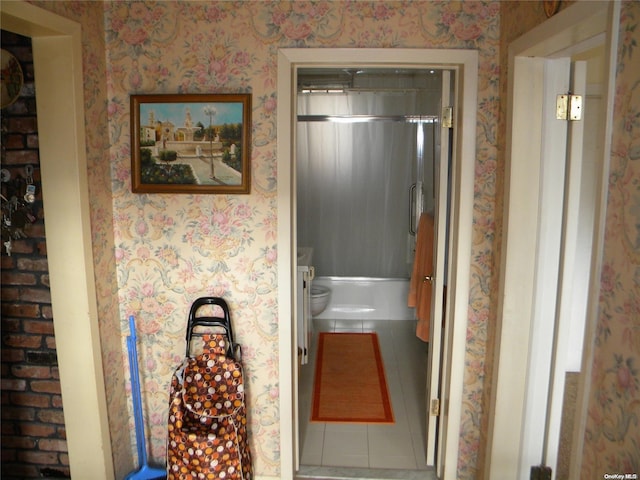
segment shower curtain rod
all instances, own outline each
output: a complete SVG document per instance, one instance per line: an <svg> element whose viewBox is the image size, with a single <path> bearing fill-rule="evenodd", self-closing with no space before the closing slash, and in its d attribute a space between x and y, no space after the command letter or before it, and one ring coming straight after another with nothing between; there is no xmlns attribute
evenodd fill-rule
<svg viewBox="0 0 640 480"><path fill-rule="evenodd" d="M299 83L298 88L298 93L304 95L333 94L342 94L351 93L355 94L362 93L398 94L413 93L421 93L426 90L423 88L377 88L351 87L347 85L333 83L328 83L324 85L320 84L309 84Z"/></svg>
<svg viewBox="0 0 640 480"><path fill-rule="evenodd" d="M433 124L438 122L439 117L432 115L298 115L297 120L301 122L324 122L347 123L389 122L417 123L422 124Z"/></svg>

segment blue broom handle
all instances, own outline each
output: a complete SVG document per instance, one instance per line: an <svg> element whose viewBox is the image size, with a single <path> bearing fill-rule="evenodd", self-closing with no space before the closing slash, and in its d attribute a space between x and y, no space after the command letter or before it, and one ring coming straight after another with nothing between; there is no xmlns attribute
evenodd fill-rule
<svg viewBox="0 0 640 480"><path fill-rule="evenodd" d="M137 340L135 326L134 316L129 316L130 335L127 339L128 344L130 369L131 369L131 385L135 424L136 430L136 440L139 460L141 467L147 464L147 458L145 438L144 423L142 408L137 349Z"/></svg>

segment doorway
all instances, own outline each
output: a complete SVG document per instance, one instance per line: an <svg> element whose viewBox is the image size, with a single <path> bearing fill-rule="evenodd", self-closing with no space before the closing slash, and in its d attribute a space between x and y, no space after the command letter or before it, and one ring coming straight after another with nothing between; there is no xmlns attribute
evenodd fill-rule
<svg viewBox="0 0 640 480"><path fill-rule="evenodd" d="M462 390L468 298L475 152L475 135L466 132L476 132L476 118L477 52L459 50L379 49L284 49L279 51L278 72L278 136L279 244L278 267L281 284L279 291L279 317L291 321L281 323L281 427L282 478L293 478L299 466L298 423L297 348L294 348L297 329L295 322L296 297L293 293L297 277L295 266L296 253L295 164L296 76L300 68L347 66L351 68L369 67L386 68L441 68L455 70L457 80L455 97L463 100L455 117L457 135L453 141L451 233L458 241L450 250L448 271L449 285L458 284L454 294L447 299L447 327L443 333L442 356L442 373L444 380L441 393L443 401L448 401L447 415L433 416L439 424L439 444L433 460L436 464L439 477L455 478ZM447 437L447 430L455 433Z"/></svg>
<svg viewBox="0 0 640 480"><path fill-rule="evenodd" d="M78 478L114 478L114 473L99 336L88 205L87 177L82 69L81 31L77 23L23 2L3 2L1 12L3 29L32 38L34 62L37 66L35 77L37 101L40 158L45 214L47 221L47 252L54 323L64 410L76 413L64 416L71 474ZM73 301L69 301L69 291L73 292Z"/></svg>
<svg viewBox="0 0 640 480"><path fill-rule="evenodd" d="M450 73L435 69L341 68L299 68L297 76L296 173L297 251L304 250L312 260L313 278L308 283L329 289L329 304L309 322L296 321L298 326L309 325L313 340L310 345L298 345L302 349L309 350L310 365L300 365L298 398L302 471L322 467L345 467L398 469L400 477L427 468L426 439L427 343L417 338L414 310L407 307L409 280L414 260L417 225L423 212L432 217L444 217L445 231L447 222L447 173L443 171L444 185L437 185L440 170L449 166L448 150L441 156L441 131L450 134L439 118L443 106L453 106L451 99L442 96L450 91ZM377 332L396 420L391 425L309 422L313 385L315 349L318 331L333 332ZM442 306L434 307L433 318L442 318ZM442 234L441 255L446 255L446 235ZM437 196L444 198L441 208ZM297 295L296 304L304 300Z"/></svg>
<svg viewBox="0 0 640 480"><path fill-rule="evenodd" d="M566 455L572 463L564 469L568 478L578 478L586 414L585 392L589 392L592 346L596 316L608 164L607 142L612 101L613 55L609 54L618 23L615 19L619 6L614 2L578 2L513 42L509 50L509 99L507 143L508 171L505 206L505 236L499 311L500 320L496 369L493 378L494 399L491 407L485 477L529 478L531 465L547 465L556 474L565 387L571 369L580 368L574 402L576 412L569 415L575 422L563 438L573 440ZM586 121L567 123L556 118L557 94L569 92L588 95L585 115L596 115L586 122L592 130L585 138L603 143L588 146L577 138ZM602 101L597 100L595 110L589 91L575 81L581 77L584 85L584 65L593 62L602 73ZM582 321L579 327L571 326L572 310L581 310ZM582 147L592 149L593 157L587 161L582 156ZM569 360L576 352L580 358L571 367ZM508 408L511 414L505 417L496 413ZM573 61L576 65L572 79L569 72ZM572 338L571 329L584 332ZM589 270L579 272L580 263ZM579 346L573 353L566 347ZM548 174L553 167L559 175Z"/></svg>

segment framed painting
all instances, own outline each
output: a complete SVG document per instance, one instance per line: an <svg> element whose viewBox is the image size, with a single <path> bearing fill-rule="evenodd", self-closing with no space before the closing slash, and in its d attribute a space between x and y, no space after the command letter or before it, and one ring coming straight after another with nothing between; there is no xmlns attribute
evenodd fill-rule
<svg viewBox="0 0 640 480"><path fill-rule="evenodd" d="M189 193L248 194L250 190L250 176L251 94L160 94L156 95L130 95L131 119L131 144L132 192L137 193Z"/></svg>

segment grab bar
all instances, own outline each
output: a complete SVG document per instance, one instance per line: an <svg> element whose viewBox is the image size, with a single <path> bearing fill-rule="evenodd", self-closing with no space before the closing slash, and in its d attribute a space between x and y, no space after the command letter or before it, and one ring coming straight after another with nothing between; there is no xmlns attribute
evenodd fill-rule
<svg viewBox="0 0 640 480"><path fill-rule="evenodd" d="M415 208L416 204L415 199L415 195L417 184L418 183L414 183L410 186L409 191L409 235L416 236L416 230L414 226L415 214Z"/></svg>

